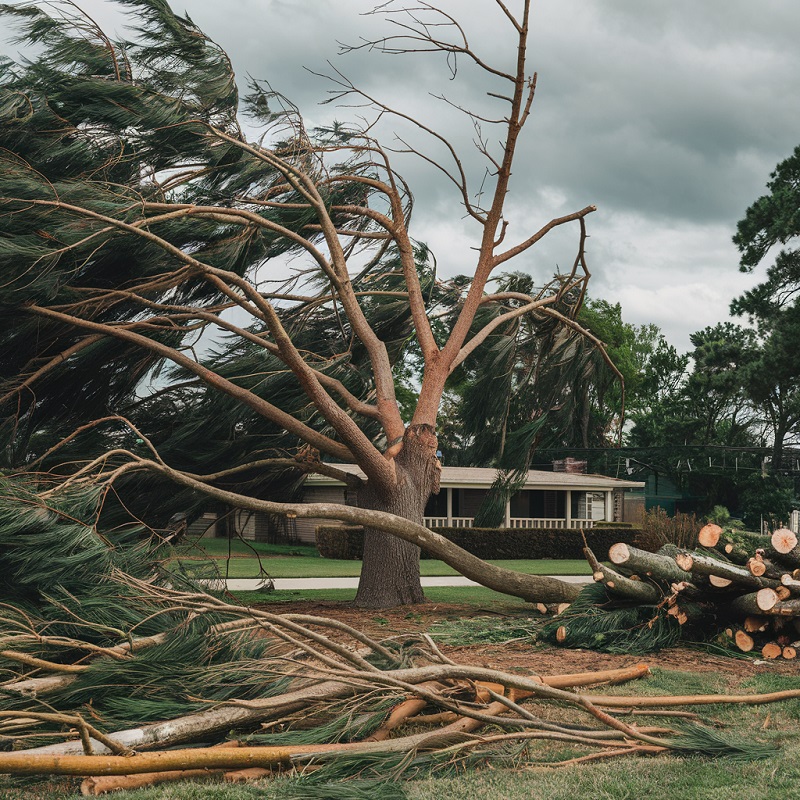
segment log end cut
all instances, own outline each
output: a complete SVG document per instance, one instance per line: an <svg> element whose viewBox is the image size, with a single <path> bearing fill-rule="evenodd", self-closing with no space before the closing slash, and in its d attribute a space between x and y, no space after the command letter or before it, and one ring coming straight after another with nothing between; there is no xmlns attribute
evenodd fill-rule
<svg viewBox="0 0 800 800"><path fill-rule="evenodd" d="M756 594L756 603L759 609L766 612L771 610L778 603L779 599L777 594L772 588L761 588Z"/></svg>
<svg viewBox="0 0 800 800"><path fill-rule="evenodd" d="M782 655L783 648L776 642L769 642L763 646L761 652L763 657L767 659L776 659Z"/></svg>
<svg viewBox="0 0 800 800"><path fill-rule="evenodd" d="M609 550L609 560L616 565L620 565L626 563L630 558L630 551L627 544L621 542L613 544Z"/></svg>
<svg viewBox="0 0 800 800"><path fill-rule="evenodd" d="M709 523L702 527L698 534L698 542L705 547L712 548L718 544L723 529L720 526L713 523Z"/></svg>
<svg viewBox="0 0 800 800"><path fill-rule="evenodd" d="M792 531L786 528L779 528L773 532L771 539L772 546L776 552L783 554L787 554L791 552L797 547L798 541L797 535Z"/></svg>
<svg viewBox="0 0 800 800"><path fill-rule="evenodd" d="M732 580L712 574L708 576L709 582L711 585L717 588L727 588L732 584Z"/></svg>

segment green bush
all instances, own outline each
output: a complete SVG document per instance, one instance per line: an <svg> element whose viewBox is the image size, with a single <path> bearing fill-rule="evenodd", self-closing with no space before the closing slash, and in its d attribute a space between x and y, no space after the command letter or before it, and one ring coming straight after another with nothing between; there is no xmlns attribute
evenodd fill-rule
<svg viewBox="0 0 800 800"><path fill-rule="evenodd" d="M583 540L580 530L539 528L532 529L480 528L438 528L434 531L481 559L583 559ZM359 527L339 526L319 526L316 530L317 546L321 557L336 559L361 559L363 552L363 529ZM604 559L612 543L623 542L654 553L663 543L657 538L646 536L641 530L630 527L596 527L585 530L587 543L599 558ZM422 558L430 557L423 552Z"/></svg>

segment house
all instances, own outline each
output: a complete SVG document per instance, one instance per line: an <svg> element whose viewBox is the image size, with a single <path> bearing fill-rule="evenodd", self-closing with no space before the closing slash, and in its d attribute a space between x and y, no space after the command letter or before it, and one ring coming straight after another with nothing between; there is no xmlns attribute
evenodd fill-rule
<svg viewBox="0 0 800 800"><path fill-rule="evenodd" d="M561 472L529 470L524 485L506 504L505 527L518 528L589 528L599 521L628 521L632 513L631 509L642 504L630 501L627 495L635 493L641 498L644 482L618 479L606 476L565 471ZM497 470L492 468L459 467L443 466L440 479L440 493L430 498L424 514L424 523L428 528L451 527L472 528L473 519L497 476ZM311 475L304 481L303 502L330 502L357 505L357 494L335 479L320 475ZM294 519L296 538L311 543L315 541L315 528L321 524L336 524L326 519ZM338 469L363 478L364 474L357 465L336 465Z"/></svg>
<svg viewBox="0 0 800 800"><path fill-rule="evenodd" d="M589 528L599 521L637 521L644 509L644 482L573 471L574 462L567 458L563 471L528 470L524 486L507 502L504 526L512 528ZM472 528L473 519L497 476L497 469L443 466L440 478L440 493L430 498L424 513L424 524L431 529L447 527ZM297 541L314 544L316 526L323 524L342 524L321 518L287 519L243 510L233 510L233 527L241 538L262 541ZM301 499L306 503L323 502L357 505L357 492L331 477L313 474L306 478ZM207 513L188 525L190 534L198 536L226 536L215 513ZM364 474L357 465L337 463L336 468L363 478Z"/></svg>

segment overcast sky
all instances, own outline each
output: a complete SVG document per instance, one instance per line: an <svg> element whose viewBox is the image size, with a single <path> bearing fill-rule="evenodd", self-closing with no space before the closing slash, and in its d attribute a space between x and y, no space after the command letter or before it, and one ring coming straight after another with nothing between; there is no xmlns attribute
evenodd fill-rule
<svg viewBox="0 0 800 800"><path fill-rule="evenodd" d="M731 237L746 208L763 192L770 172L800 141L797 111L800 91L799 3L795 0L534 0L529 65L539 74L536 100L517 158L509 203L509 241L521 239L552 217L595 203L599 210L589 217L590 295L621 303L625 320L637 324L655 322L681 351L689 348L689 333L728 318L728 302L760 277L741 275ZM451 83L443 61L361 52L339 57L337 42L356 43L361 35L375 38L391 31L381 18L361 16L375 4L355 0L171 0L228 51L239 76L262 77L294 101L312 123L353 118L354 110L317 105L330 86L306 70L325 71L327 59L368 90L439 128L458 145L479 186L482 166L470 150L471 130L464 117L435 102L430 94L444 93L457 102L497 114L499 104L484 97L487 84L466 69ZM416 200L413 234L433 247L443 275L470 271L470 251L480 231L460 214L456 193L424 164L404 163L400 170L410 179ZM465 23L474 48L487 60L508 68L514 57L513 34L493 0L461 0L441 4ZM557 236L510 266L544 277L572 263L576 230ZM105 18L107 0L86 0L84 6ZM513 10L522 3L506 0Z"/></svg>

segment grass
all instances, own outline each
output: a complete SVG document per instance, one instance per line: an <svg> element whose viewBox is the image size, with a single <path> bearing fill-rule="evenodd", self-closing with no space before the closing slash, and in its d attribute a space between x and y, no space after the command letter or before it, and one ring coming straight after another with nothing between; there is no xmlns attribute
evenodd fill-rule
<svg viewBox="0 0 800 800"><path fill-rule="evenodd" d="M361 561L322 559L312 545L271 545L263 543L234 541L229 544L227 540L215 539L202 539L197 546L177 548L175 555L179 561L192 570L206 567L212 561L222 574L230 578L258 578L260 566L273 578L301 578L356 577L360 575ZM487 563L534 575L590 575L592 570L584 560L558 560L548 559L522 560L494 560ZM441 561L434 559L422 559L421 564L421 574L426 577L439 576L454 576L459 573Z"/></svg>
<svg viewBox="0 0 800 800"><path fill-rule="evenodd" d="M508 595L499 593L484 587L458 586L454 587L426 587L424 591L429 603L471 605L490 608L494 611L502 610L502 613L524 613L530 610L530 606L522 601L516 601ZM278 606L282 603L303 601L312 602L350 602L355 599L356 589L278 590L272 592L238 591L232 593L242 602L247 604L260 603L269 603ZM280 613L280 607L275 609Z"/></svg>
<svg viewBox="0 0 800 800"><path fill-rule="evenodd" d="M776 743L781 749L775 758L746 762L671 755L648 758L629 757L560 768L549 767L546 763L583 754L578 750L558 744L536 744L517 769L496 766L440 777L423 777L404 784L410 800L498 800L528 800L532 797L546 797L550 800L574 800L577 796L594 800L675 800L680 797L695 800L766 800L796 797L800 773L800 736L797 725L800 715L800 701L762 706L712 706L698 708L705 721L744 738ZM730 690L752 692L796 688L797 678L770 674L754 676L732 686L727 675L711 672L698 673L655 669L653 676L630 687L609 687L606 692L648 694L711 692ZM280 800L284 779L250 785L198 784L178 783L112 795L118 800ZM74 781L50 782L25 786L0 782L0 800L76 800L79 785ZM564 708L529 706L535 715L557 714L566 722ZM673 721L659 718L636 717L637 724L675 725ZM574 716L574 721L585 721L585 717Z"/></svg>

